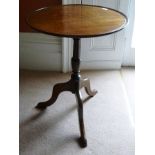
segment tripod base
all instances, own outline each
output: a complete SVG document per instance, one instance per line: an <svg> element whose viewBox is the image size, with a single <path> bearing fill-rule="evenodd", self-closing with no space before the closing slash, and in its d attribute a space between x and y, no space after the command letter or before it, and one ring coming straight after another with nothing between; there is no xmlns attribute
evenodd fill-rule
<svg viewBox="0 0 155 155"><path fill-rule="evenodd" d="M87 94L91 97L92 97L98 92L95 90L92 91L90 87L90 81L89 79L85 79L75 80L71 79L71 80L65 83L61 83L57 84L53 87L53 92L51 97L48 101L42 102L41 102L35 107L38 109L43 110L55 103L56 100L61 92L65 91L69 91L75 94L78 104L78 108L79 124L81 136L78 141L81 148L83 148L87 146L87 141L85 135L84 123L83 116L83 104L80 89L84 87L86 91Z"/></svg>
<svg viewBox="0 0 155 155"><path fill-rule="evenodd" d="M64 83L60 83L56 84L53 88L53 92L51 97L48 101L39 103L36 107L38 109L43 110L47 107L55 103L60 93L64 91L69 91L75 94L77 100L78 106L78 114L80 131L81 137L80 135L79 143L82 148L86 147L87 146L87 142L85 134L84 122L83 115L83 103L81 94L80 89L84 87L87 94L91 97L92 97L98 92L95 90L92 91L90 87L90 81L87 77L87 79L82 79L80 73L80 60L79 40L81 39L77 38L74 38L74 46L72 62L72 73L71 78L68 82Z"/></svg>
<svg viewBox="0 0 155 155"><path fill-rule="evenodd" d="M72 93L77 95L79 92L81 88L83 88L84 87L87 94L91 97L92 97L98 92L95 90L92 91L90 87L90 80L87 78L85 79L80 80L80 89L78 89L76 91L76 86L78 82L79 81L75 81L71 79L71 80L65 83L60 83L56 84L53 88L53 92L51 97L48 101L42 102L39 103L36 107L36 108L42 110L40 109L44 109L49 106L53 104L54 104L58 97L60 93L64 91L68 91L72 92ZM81 96L80 99L81 100L82 100Z"/></svg>

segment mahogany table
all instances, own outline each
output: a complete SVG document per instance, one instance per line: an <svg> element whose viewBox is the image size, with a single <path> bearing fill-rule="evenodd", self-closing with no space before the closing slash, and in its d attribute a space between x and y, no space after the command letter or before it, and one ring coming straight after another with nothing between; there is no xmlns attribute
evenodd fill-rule
<svg viewBox="0 0 155 155"><path fill-rule="evenodd" d="M78 112L80 131L81 135L79 139L79 143L81 147L87 147L87 142L85 134L83 115L83 103L80 91L80 89L84 87L87 93L91 98L98 92L95 90L91 91L90 87L90 83L89 79L82 79L80 73L80 50L79 46L81 37L82 38L95 37L107 35L115 32L119 31L124 28L127 23L127 17L122 13L113 9L108 8L99 6L83 5L73 4L71 5L67 5L53 6L39 9L33 12L28 18L28 24L33 28L38 31L52 35L57 36L72 38L74 40L73 55L71 60L72 70L71 78L68 82L56 84L53 88L53 92L51 97L48 101L39 103L36 108L43 110L48 106L53 105L57 98L59 94L64 91L68 91L72 92L76 96L78 104Z"/></svg>

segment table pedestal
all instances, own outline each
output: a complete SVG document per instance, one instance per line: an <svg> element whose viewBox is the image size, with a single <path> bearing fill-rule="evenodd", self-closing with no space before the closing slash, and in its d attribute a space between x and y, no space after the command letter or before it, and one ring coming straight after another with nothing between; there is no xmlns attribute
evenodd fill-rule
<svg viewBox="0 0 155 155"><path fill-rule="evenodd" d="M68 81L69 82L56 84L53 88L53 92L51 97L48 101L39 103L36 107L37 109L41 109L42 110L51 105L54 104L54 103L58 97L59 94L64 91L69 91L75 94L77 100L78 106L78 112L79 122L80 132L81 136L79 140L79 143L81 147L86 147L87 145L87 141L85 135L84 123L83 116L83 103L81 94L80 89L84 87L87 93L90 97L92 97L98 92L95 90L92 91L90 88L90 83L89 79L82 79L80 73L80 56L79 43L80 39L78 38L74 38L74 45L72 61L72 70L71 79Z"/></svg>

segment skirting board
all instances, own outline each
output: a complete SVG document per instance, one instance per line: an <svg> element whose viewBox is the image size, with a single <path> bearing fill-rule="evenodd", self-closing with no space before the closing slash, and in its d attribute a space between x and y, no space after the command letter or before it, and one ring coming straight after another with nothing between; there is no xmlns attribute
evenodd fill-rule
<svg viewBox="0 0 155 155"><path fill-rule="evenodd" d="M20 33L19 35L20 39L19 46L19 59L20 69L41 70L45 70L62 71L62 40L61 38L43 34L39 33Z"/></svg>

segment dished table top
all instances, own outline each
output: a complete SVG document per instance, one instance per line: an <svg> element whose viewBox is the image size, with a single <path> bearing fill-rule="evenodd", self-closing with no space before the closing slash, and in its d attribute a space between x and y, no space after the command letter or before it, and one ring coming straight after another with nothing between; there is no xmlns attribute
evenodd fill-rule
<svg viewBox="0 0 155 155"><path fill-rule="evenodd" d="M127 20L126 16L122 13L118 11L109 8L97 6L71 4L73 5L67 5L53 6L39 9L35 11L28 17L27 21L28 23L32 28L42 32L57 36L76 38L82 38L100 36L110 34L118 31L124 28L127 22Z"/></svg>

